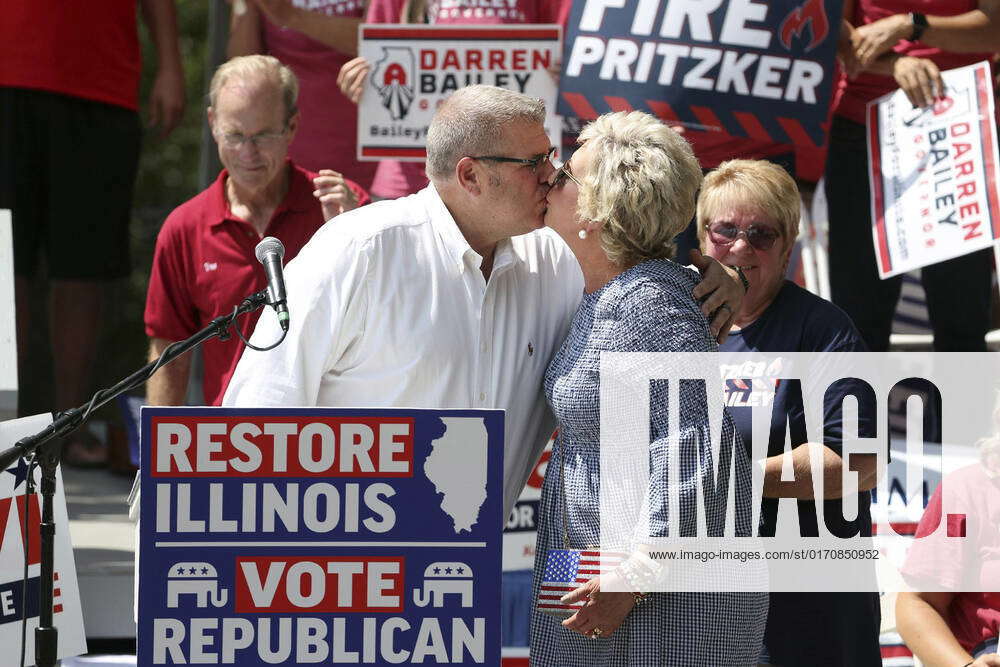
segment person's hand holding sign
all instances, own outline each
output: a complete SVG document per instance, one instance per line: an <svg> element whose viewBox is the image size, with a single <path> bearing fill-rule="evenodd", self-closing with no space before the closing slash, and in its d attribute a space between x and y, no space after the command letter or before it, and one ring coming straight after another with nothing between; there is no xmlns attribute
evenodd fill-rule
<svg viewBox="0 0 1000 667"><path fill-rule="evenodd" d="M337 82L343 94L349 99L356 104L359 102L364 84L371 67L370 63L363 57L356 57L343 65L338 75Z"/></svg>
<svg viewBox="0 0 1000 667"><path fill-rule="evenodd" d="M944 94L945 86L938 67L934 62L928 59L904 56L897 58L893 64L893 77L915 107L923 108L931 105Z"/></svg>

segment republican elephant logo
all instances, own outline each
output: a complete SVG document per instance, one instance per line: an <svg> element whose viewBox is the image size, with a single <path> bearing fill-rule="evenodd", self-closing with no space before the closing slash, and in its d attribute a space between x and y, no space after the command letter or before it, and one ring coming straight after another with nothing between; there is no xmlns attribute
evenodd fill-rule
<svg viewBox="0 0 1000 667"><path fill-rule="evenodd" d="M425 568L423 586L413 590L414 603L419 607L423 607L429 604L433 607L443 607L445 602L445 595L460 595L462 607L473 607L473 571L467 564L459 562L434 562Z"/></svg>
<svg viewBox="0 0 1000 667"><path fill-rule="evenodd" d="M168 572L167 587L167 608L176 608L180 606L180 595L194 595L197 608L207 608L210 604L214 607L222 607L228 602L228 589L218 589L218 574L216 569L212 564L204 562L180 562L171 567Z"/></svg>

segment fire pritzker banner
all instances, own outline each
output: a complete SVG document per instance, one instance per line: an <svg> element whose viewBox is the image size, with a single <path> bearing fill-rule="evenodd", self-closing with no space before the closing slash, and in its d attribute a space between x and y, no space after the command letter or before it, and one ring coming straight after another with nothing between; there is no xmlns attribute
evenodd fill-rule
<svg viewBox="0 0 1000 667"><path fill-rule="evenodd" d="M394 159L414 161L424 160L427 128L439 104L454 90L473 84L487 84L509 89L542 99L548 112L546 131L555 147L561 146L561 121L555 116L556 78L549 71L559 60L561 28L556 25L455 26L397 25L361 25L359 29L359 53L372 64L359 105L358 138L358 160Z"/></svg>
<svg viewBox="0 0 1000 667"><path fill-rule="evenodd" d="M794 0L710 2L687 0L645 0L627 3L604 0L575 1L566 32L558 113L590 120L608 111L645 110L669 123L707 131L718 131L760 140L814 146L823 145L834 72L835 49L842 3L838 0Z"/></svg>
<svg viewBox="0 0 1000 667"><path fill-rule="evenodd" d="M945 97L926 109L914 109L901 89L870 102L866 111L872 200L873 237L880 276L886 278L989 247L1000 234L1000 215L997 198L998 162L992 79L988 62L983 62L941 73L946 86Z"/></svg>

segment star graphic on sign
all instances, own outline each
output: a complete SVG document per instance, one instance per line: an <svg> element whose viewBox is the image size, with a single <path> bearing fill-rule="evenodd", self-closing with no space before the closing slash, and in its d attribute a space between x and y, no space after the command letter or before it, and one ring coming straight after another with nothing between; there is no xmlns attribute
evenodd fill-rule
<svg viewBox="0 0 1000 667"><path fill-rule="evenodd" d="M442 568L436 567L434 569L434 574L440 574Z"/></svg>
<svg viewBox="0 0 1000 667"><path fill-rule="evenodd" d="M203 575L207 575L208 573L208 569L205 567L204 566L201 570L201 574Z"/></svg>
<svg viewBox="0 0 1000 667"><path fill-rule="evenodd" d="M7 472L13 475L15 479L14 490L16 490L18 486L27 479L28 472L28 466L23 458L19 458L16 467L6 469Z"/></svg>
<svg viewBox="0 0 1000 667"><path fill-rule="evenodd" d="M190 567L192 568L189 568L189 574L193 575L196 574L196 570L194 567Z"/></svg>
<svg viewBox="0 0 1000 667"><path fill-rule="evenodd" d="M177 571L178 576L179 575L183 575L185 571L184 572L184 568L180 567L179 567Z"/></svg>
<svg viewBox="0 0 1000 667"><path fill-rule="evenodd" d="M460 567L458 568L457 569L457 573L460 574L464 574L464 568Z"/></svg>
<svg viewBox="0 0 1000 667"><path fill-rule="evenodd" d="M448 574L452 574L452 568L449 567L445 569L445 573Z"/></svg>

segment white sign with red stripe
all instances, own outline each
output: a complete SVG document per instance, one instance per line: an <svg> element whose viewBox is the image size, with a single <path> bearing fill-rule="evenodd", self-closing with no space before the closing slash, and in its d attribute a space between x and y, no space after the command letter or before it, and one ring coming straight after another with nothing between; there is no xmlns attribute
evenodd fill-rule
<svg viewBox="0 0 1000 667"><path fill-rule="evenodd" d="M0 472L0 648L0 667L14 667L21 664L20 657L22 619L27 616L27 627L24 664L34 665L34 629L39 625L40 551L40 498L37 494L25 495L30 467L20 458L15 465ZM68 516L61 474L58 469L53 511L56 525L53 606L54 625L58 628L58 658L80 655L87 651L80 597L70 536ZM45 414L0 423L0 451L5 450L23 437L38 432L51 422L51 414ZM31 473L37 491L40 487L40 472L36 467ZM24 576L25 566L27 570L26 587Z"/></svg>
<svg viewBox="0 0 1000 667"><path fill-rule="evenodd" d="M561 27L556 25L446 26L372 24L359 26L359 52L371 65L359 104L357 154L359 160L393 159L415 161L424 160L427 129L438 106L449 94L467 85L486 84L514 90L544 100L547 110L546 131L555 147L560 145L561 122L554 114L557 91L557 77L548 71L558 64L560 54Z"/></svg>
<svg viewBox="0 0 1000 667"><path fill-rule="evenodd" d="M944 97L928 108L915 110L901 89L868 103L867 121L874 243L880 277L886 278L989 247L1000 234L1000 207L998 203L998 160L992 77L989 65L986 61L942 73L946 88Z"/></svg>

